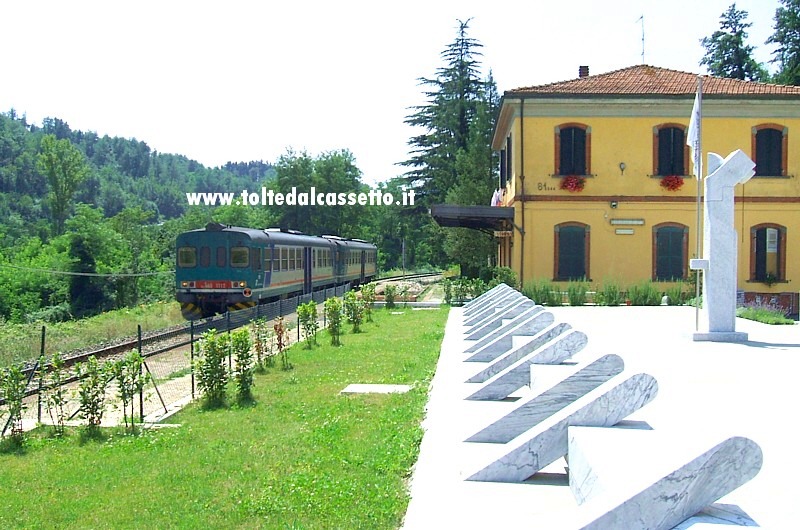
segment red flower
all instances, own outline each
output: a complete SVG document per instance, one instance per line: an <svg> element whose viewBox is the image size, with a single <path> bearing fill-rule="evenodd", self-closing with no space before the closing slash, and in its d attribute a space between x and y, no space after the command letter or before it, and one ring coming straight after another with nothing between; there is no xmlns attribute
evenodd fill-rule
<svg viewBox="0 0 800 530"><path fill-rule="evenodd" d="M676 191L680 189L683 185L684 181L683 177L679 176L666 176L661 179L660 185L664 188L669 191Z"/></svg>
<svg viewBox="0 0 800 530"><path fill-rule="evenodd" d="M561 182L560 189L565 190L572 192L579 192L583 190L585 185L585 180L583 177L575 176L565 176Z"/></svg>

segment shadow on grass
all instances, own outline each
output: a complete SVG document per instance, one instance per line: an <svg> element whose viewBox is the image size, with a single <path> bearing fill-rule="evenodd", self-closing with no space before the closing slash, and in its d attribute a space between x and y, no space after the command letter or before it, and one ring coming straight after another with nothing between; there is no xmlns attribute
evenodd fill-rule
<svg viewBox="0 0 800 530"><path fill-rule="evenodd" d="M20 434L14 434L0 439L0 454L8 454L25 455L27 452L24 435Z"/></svg>
<svg viewBox="0 0 800 530"><path fill-rule="evenodd" d="M79 445L84 445L90 443L102 443L107 441L109 437L107 432L98 426L87 426L79 431Z"/></svg>

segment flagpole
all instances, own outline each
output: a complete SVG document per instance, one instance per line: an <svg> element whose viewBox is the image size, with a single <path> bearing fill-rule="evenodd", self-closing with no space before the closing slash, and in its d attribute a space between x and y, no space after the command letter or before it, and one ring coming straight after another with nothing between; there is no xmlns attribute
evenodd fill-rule
<svg viewBox="0 0 800 530"><path fill-rule="evenodd" d="M697 144L692 153L694 160L697 184L696 205L696 257L701 260L702 257L701 253L702 249L701 242L703 235L701 228L702 215L701 190L703 185L702 166L702 77L698 76L697 98L698 114L696 124L696 132ZM702 274L700 270L696 270L696 277L695 308L696 331L699 331L700 319L700 287ZM694 112L692 118L694 120Z"/></svg>

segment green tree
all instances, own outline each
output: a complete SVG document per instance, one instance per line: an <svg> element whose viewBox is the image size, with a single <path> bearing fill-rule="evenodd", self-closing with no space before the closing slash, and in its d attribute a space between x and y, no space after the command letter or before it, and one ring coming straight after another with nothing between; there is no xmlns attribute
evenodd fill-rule
<svg viewBox="0 0 800 530"><path fill-rule="evenodd" d="M50 188L50 206L54 223L54 230L57 236L64 233L64 224L72 205L72 199L80 183L87 177L89 169L84 157L80 150L67 139L56 140L55 135L48 134L42 138L41 147L36 167L45 175Z"/></svg>
<svg viewBox="0 0 800 530"><path fill-rule="evenodd" d="M424 105L413 107L414 113L406 118L405 123L422 129L422 133L411 138L408 143L411 147L412 157L400 164L412 168L404 175L409 184L421 188L418 198L421 207L443 202L449 190L459 180L455 165L457 151L467 148L471 123L477 112L477 104L480 99L484 83L479 77L480 63L478 59L482 44L467 35L468 21L458 21L457 38L440 54L446 65L438 69L435 79L420 78L420 84L427 88L424 93L428 102Z"/></svg>
<svg viewBox="0 0 800 530"><path fill-rule="evenodd" d="M410 139L412 157L401 164L413 168L405 174L406 182L418 189L418 214L433 204L444 202L468 205L489 204L495 180L494 172L495 160L490 146L494 120L499 101L495 84L490 74L487 80L480 79L479 49L483 46L467 34L469 22L459 21L456 38L441 54L446 64L438 70L436 79L421 79L421 83L430 88L424 93L429 103L414 108L415 112L406 119L406 123L423 129L423 133ZM441 229L429 216L417 215L417 219L424 219L427 224L417 225L417 231L422 237L413 242L415 258L439 266L454 262L462 264L462 271L475 276L479 269L487 265L487 256L494 254L493 244L490 238L474 231Z"/></svg>
<svg viewBox="0 0 800 530"><path fill-rule="evenodd" d="M800 0L780 0L783 5L776 10L774 31L765 44L776 44L777 48L773 52L774 57L771 62L778 63L779 69L774 78L775 82L791 85L800 85Z"/></svg>
<svg viewBox="0 0 800 530"><path fill-rule="evenodd" d="M737 10L735 2L720 16L720 29L716 31L709 37L705 37L700 41L706 52L699 64L707 66L708 72L715 76L750 81L765 81L768 77L768 73L763 65L755 60L752 56L754 47L744 44L748 36L747 30L752 24L746 21L749 12L742 10Z"/></svg>

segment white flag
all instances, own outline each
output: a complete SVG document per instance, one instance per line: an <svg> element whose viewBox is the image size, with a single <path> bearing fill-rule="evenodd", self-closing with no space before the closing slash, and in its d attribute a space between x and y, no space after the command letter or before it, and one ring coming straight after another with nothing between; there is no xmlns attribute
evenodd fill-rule
<svg viewBox="0 0 800 530"><path fill-rule="evenodd" d="M694 101L686 141L692 152L691 154L694 165L694 169L697 179L701 178L701 170L700 161L702 156L701 147L701 122L702 118L701 107L701 86L699 86Z"/></svg>

